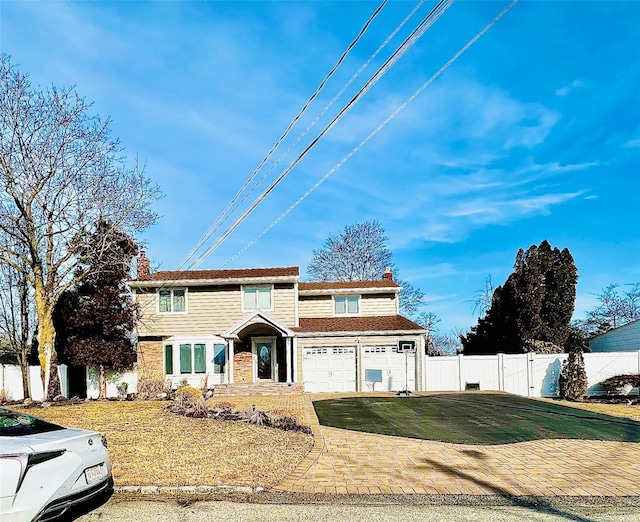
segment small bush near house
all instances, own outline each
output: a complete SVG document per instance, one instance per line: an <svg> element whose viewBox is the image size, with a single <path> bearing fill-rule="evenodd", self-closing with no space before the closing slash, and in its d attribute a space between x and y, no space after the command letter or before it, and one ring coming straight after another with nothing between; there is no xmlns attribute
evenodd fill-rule
<svg viewBox="0 0 640 522"><path fill-rule="evenodd" d="M271 427L286 431L295 431L310 434L312 430L307 426L303 426L297 416L284 413L285 410L277 410L278 413L257 409L253 406L250 410L237 411L235 404L223 401L208 406L200 390L188 386L178 389L171 405L167 406L167 410L178 415L189 417L209 418L226 421L240 421L258 426Z"/></svg>
<svg viewBox="0 0 640 522"><path fill-rule="evenodd" d="M138 372L137 397L141 399L147 399L166 398L171 391L170 382L167 380L162 372L152 372L143 370Z"/></svg>
<svg viewBox="0 0 640 522"><path fill-rule="evenodd" d="M294 416L285 415L283 416L275 416L271 418L271 423L272 427L280 429L284 431L294 431L306 433L310 434L311 432L310 427L302 425L298 419Z"/></svg>
<svg viewBox="0 0 640 522"><path fill-rule="evenodd" d="M206 404L205 399L200 389L189 386L185 386L178 389L175 394L172 403L166 408L170 411L176 414L188 417L202 418L210 416L210 411Z"/></svg>
<svg viewBox="0 0 640 522"><path fill-rule="evenodd" d="M3 388L1 389L0 390L0 404L11 402L13 399L11 394L7 389Z"/></svg>
<svg viewBox="0 0 640 522"><path fill-rule="evenodd" d="M581 349L570 351L568 358L563 363L559 378L559 392L561 398L572 401L581 401L586 394L588 385L583 354Z"/></svg>

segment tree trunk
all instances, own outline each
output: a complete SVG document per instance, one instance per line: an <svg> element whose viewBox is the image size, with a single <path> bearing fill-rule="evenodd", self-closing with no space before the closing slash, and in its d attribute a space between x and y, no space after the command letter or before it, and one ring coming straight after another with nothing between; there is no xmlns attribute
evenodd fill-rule
<svg viewBox="0 0 640 522"><path fill-rule="evenodd" d="M43 383L43 401L50 398L50 390L54 393L60 391L60 385L57 370L57 361L55 349L55 330L53 322L53 305L47 297L42 280L36 277L35 291L36 311L38 322L38 344L39 360L41 368L41 375Z"/></svg>
<svg viewBox="0 0 640 522"><path fill-rule="evenodd" d="M106 371L104 365L99 365L99 390L98 399L106 399L106 390L107 386L106 377Z"/></svg>
<svg viewBox="0 0 640 522"><path fill-rule="evenodd" d="M28 376L28 362L25 361L24 363L20 363L20 367L22 376L22 380L23 390L24 399L28 399L31 398Z"/></svg>

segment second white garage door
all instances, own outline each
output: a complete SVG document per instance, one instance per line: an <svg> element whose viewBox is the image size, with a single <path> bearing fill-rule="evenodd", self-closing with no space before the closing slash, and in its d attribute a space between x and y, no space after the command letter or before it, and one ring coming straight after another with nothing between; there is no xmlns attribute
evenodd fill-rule
<svg viewBox="0 0 640 522"><path fill-rule="evenodd" d="M416 356L415 352L406 354L398 352L395 346L368 346L363 348L362 363L363 368L362 375L363 380L362 387L362 391L399 391L404 390L415 391L416 373L416 365L415 367ZM367 374L367 370L377 370L379 375L381 374L382 382L372 382L366 380Z"/></svg>
<svg viewBox="0 0 640 522"><path fill-rule="evenodd" d="M305 347L303 351L303 370L304 388L306 392L351 392L356 391L356 362L355 347Z"/></svg>

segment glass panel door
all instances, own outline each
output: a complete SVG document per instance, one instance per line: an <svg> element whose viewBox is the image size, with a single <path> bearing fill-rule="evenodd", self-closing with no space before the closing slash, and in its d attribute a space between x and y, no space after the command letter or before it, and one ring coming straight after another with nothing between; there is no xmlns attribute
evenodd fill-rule
<svg viewBox="0 0 640 522"><path fill-rule="evenodd" d="M257 378L259 379L268 380L273 378L272 373L272 342L256 342L257 360Z"/></svg>

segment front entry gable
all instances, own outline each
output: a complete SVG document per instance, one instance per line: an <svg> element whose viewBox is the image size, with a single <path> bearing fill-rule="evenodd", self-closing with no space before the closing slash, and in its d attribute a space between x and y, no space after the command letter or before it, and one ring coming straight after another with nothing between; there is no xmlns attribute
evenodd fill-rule
<svg viewBox="0 0 640 522"><path fill-rule="evenodd" d="M292 330L274 319L264 312L259 310L257 310L244 318L233 326L227 331L222 334L222 337L229 339L238 339L241 333L249 327L256 325L265 325L274 329L277 333L283 337L294 337L297 335Z"/></svg>

